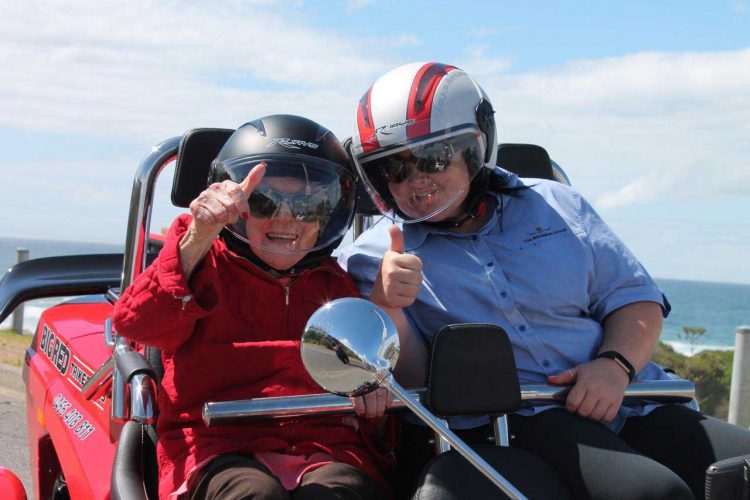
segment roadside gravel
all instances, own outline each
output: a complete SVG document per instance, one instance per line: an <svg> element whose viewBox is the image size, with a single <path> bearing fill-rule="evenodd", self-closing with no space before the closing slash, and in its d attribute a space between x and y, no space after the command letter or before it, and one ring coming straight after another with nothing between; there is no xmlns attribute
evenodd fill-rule
<svg viewBox="0 0 750 500"><path fill-rule="evenodd" d="M22 380L20 367L0 363L0 465L14 472L22 482L29 496L31 492L31 480L27 442L25 407L25 387Z"/></svg>

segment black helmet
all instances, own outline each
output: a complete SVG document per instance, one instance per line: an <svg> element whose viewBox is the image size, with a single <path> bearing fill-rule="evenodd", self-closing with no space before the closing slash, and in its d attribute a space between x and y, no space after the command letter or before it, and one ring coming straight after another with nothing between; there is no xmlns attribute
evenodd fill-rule
<svg viewBox="0 0 750 500"><path fill-rule="evenodd" d="M347 154L333 133L314 121L294 115L271 115L242 125L229 138L212 164L209 175L208 184L230 180L240 183L252 168L262 162L266 163L266 173L248 200L250 211L248 220L239 219L236 223L226 226L220 235L230 248L266 268L249 250L248 245L271 252L308 254L291 269L281 269L286 272L315 265L329 256L348 230L355 212L356 176ZM300 228L281 235L270 227L271 221L285 216L286 225Z"/></svg>

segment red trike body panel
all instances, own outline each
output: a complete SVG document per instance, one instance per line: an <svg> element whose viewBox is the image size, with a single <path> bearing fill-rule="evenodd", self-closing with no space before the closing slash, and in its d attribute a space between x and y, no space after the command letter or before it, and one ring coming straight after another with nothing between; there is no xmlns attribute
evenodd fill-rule
<svg viewBox="0 0 750 500"><path fill-rule="evenodd" d="M110 399L103 396L94 400L84 399L81 388L111 354L104 341L104 321L111 315L112 305L98 297L92 297L91 302L80 300L52 307L43 313L27 355L24 377L27 387L27 417L31 472L34 485L33 498L48 497L59 470L63 472L72 498L109 499L110 478L117 437L122 427L118 424L110 425Z"/></svg>

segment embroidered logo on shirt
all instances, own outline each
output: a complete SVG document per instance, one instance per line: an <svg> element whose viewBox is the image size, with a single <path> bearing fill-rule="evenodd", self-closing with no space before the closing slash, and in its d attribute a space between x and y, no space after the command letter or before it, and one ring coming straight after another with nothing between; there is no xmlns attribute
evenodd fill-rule
<svg viewBox="0 0 750 500"><path fill-rule="evenodd" d="M564 233L569 229L565 227L558 229L551 230L550 226L544 228L537 226L533 232L529 232L525 233L530 237L523 240L526 243L531 243L537 240L553 236Z"/></svg>

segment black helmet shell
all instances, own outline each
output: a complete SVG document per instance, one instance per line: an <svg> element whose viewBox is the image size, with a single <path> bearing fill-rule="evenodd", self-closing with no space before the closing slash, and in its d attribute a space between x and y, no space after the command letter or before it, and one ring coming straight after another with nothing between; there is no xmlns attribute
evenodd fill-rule
<svg viewBox="0 0 750 500"><path fill-rule="evenodd" d="M293 115L271 115L244 124L231 135L212 164L207 184L229 180L240 183L254 166L265 161L267 169L263 180L255 191L262 192L265 181L274 177L293 177L305 182L318 198L324 197L325 214L319 217L318 237L313 247L289 250L289 253L302 252L307 253L292 270L280 270L286 273L302 267L310 267L330 256L333 250L340 242L350 225L355 212L356 174L347 154L335 135L328 129L309 119ZM253 246L263 246L246 239L248 227L241 218L234 224L227 225L220 235L232 250L248 258L261 267L268 267L249 249Z"/></svg>

